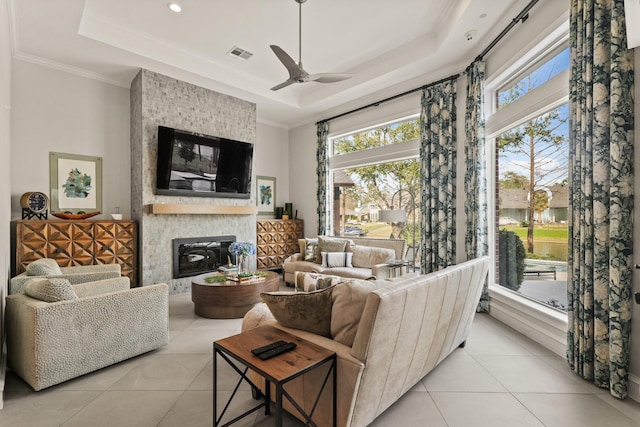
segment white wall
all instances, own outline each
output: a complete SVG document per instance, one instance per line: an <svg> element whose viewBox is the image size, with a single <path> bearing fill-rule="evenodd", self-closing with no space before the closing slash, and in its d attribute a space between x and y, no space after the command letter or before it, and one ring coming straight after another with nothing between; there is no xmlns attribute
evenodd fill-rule
<svg viewBox="0 0 640 427"><path fill-rule="evenodd" d="M103 174L102 179L102 216L95 218L108 218L117 206L127 219L130 214L129 90L80 76L19 60L14 60L12 84L13 101L11 117L12 131L11 176L11 212L13 220L21 217L19 198L26 191L41 191L49 195L49 151L102 157Z"/></svg>
<svg viewBox="0 0 640 427"><path fill-rule="evenodd" d="M291 202L290 187L289 162L290 155L289 148L289 134L288 130L263 123L258 120L257 127L257 142L254 155L254 174L261 176L270 176L276 178L276 193L275 206L284 206L284 203ZM294 203L294 209L299 209L298 205Z"/></svg>
<svg viewBox="0 0 640 427"><path fill-rule="evenodd" d="M11 97L11 78L12 74L9 26L9 20L6 3L2 2L0 6L0 150L3 154L0 158L0 200L5 200L0 205L0 410L3 406L3 397L6 369L6 353L4 331L4 307L10 268L10 238L9 234L10 226L10 160L11 144L10 119Z"/></svg>
<svg viewBox="0 0 640 427"><path fill-rule="evenodd" d="M316 150L317 140L315 124L309 124L290 130L289 135L289 164L290 186L290 200L298 211L298 218L304 220L304 236L317 236L318 223L316 190L317 186L316 163Z"/></svg>

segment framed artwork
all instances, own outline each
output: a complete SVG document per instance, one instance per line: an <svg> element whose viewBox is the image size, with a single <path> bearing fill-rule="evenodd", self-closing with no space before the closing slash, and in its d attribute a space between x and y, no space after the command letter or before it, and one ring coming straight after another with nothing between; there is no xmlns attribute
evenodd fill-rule
<svg viewBox="0 0 640 427"><path fill-rule="evenodd" d="M274 214L276 198L276 177L256 176L256 197L258 210L258 214Z"/></svg>
<svg viewBox="0 0 640 427"><path fill-rule="evenodd" d="M50 194L51 212L87 213L102 210L102 158L90 156L50 152Z"/></svg>

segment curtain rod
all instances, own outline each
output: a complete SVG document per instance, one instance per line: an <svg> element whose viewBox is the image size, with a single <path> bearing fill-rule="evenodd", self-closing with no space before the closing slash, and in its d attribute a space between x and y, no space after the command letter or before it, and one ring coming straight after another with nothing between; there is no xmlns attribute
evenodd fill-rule
<svg viewBox="0 0 640 427"><path fill-rule="evenodd" d="M339 114L316 122L316 125L323 122L327 122L348 115L358 112L371 107L376 107L383 103L387 102L436 85L456 78L463 74L462 72L444 78L439 80L392 96ZM509 24L475 59L474 62L477 61L482 60L491 49L518 23L524 23L528 18L529 11L534 7L538 0L531 0L527 5Z"/></svg>
<svg viewBox="0 0 640 427"><path fill-rule="evenodd" d="M317 124L322 122L329 121L366 109L372 107L376 107L383 103L405 96L410 94L447 81L452 80L460 76L463 73L458 73L456 74L422 86L392 96L357 108L320 121L316 123Z"/></svg>

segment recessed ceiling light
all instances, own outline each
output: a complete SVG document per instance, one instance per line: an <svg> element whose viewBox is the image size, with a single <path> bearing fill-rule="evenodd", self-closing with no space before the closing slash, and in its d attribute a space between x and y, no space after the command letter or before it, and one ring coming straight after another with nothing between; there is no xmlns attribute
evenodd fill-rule
<svg viewBox="0 0 640 427"><path fill-rule="evenodd" d="M182 8L180 4L176 2L169 2L167 5L167 6L172 12L179 13L182 11Z"/></svg>

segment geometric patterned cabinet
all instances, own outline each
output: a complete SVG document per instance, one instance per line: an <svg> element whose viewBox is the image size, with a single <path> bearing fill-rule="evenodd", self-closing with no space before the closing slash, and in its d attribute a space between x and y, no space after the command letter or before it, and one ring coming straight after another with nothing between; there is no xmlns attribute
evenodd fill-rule
<svg viewBox="0 0 640 427"><path fill-rule="evenodd" d="M303 239L303 220L299 219L281 220L275 219L271 220L257 220L257 269L266 269L281 268L284 259L293 254L299 252L299 246L298 239Z"/></svg>
<svg viewBox="0 0 640 427"><path fill-rule="evenodd" d="M122 274L130 278L132 287L138 286L137 277L137 230L135 221L89 220L17 220L16 225L16 274L23 272L32 261L42 258L54 258L61 267L87 265L120 263L122 270Z"/></svg>

